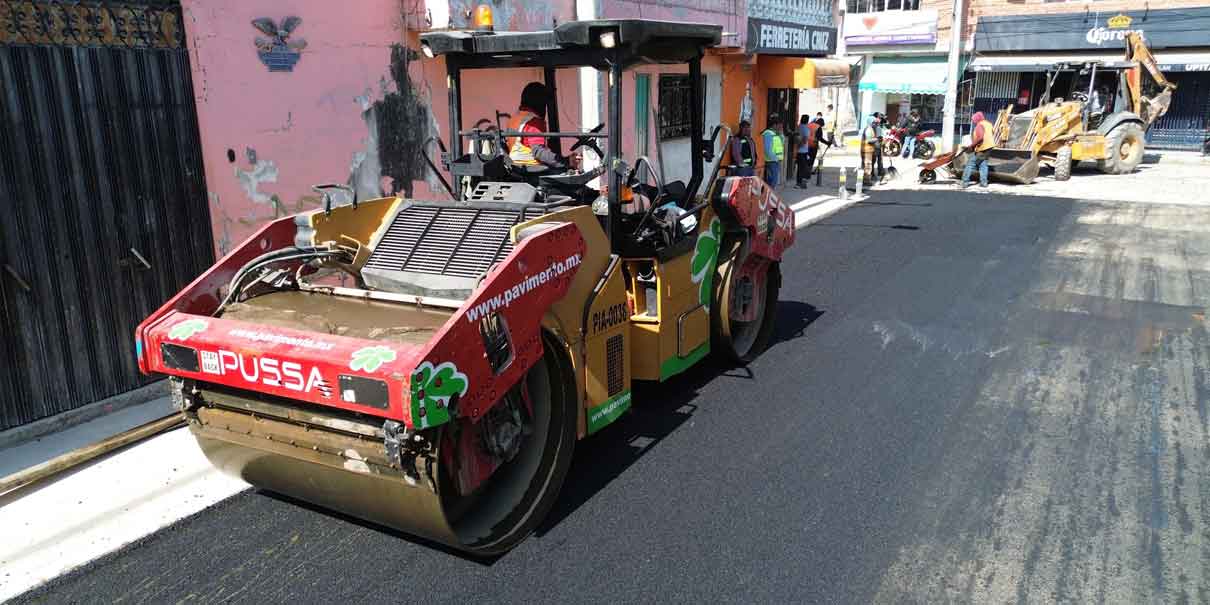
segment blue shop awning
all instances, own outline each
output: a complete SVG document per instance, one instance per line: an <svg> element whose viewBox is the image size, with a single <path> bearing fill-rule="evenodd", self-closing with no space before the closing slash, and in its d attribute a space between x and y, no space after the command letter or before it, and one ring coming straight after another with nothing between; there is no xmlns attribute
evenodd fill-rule
<svg viewBox="0 0 1210 605"><path fill-rule="evenodd" d="M907 57L875 58L867 67L859 83L859 90L890 93L946 94L947 56L926 56L924 57Z"/></svg>

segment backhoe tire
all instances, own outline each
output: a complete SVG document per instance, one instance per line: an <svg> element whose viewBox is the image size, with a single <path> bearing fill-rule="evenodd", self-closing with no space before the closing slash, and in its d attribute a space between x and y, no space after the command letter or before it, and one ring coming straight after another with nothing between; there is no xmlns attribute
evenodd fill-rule
<svg viewBox="0 0 1210 605"><path fill-rule="evenodd" d="M1070 179L1072 170L1072 149L1070 145L1065 145L1058 150L1054 165L1054 177L1055 181L1066 181Z"/></svg>
<svg viewBox="0 0 1210 605"><path fill-rule="evenodd" d="M1114 127L1106 137L1106 148L1109 158L1098 161L1098 168L1103 172L1109 174L1125 174L1133 172L1142 161L1145 145L1145 135L1142 127L1136 122L1127 122Z"/></svg>

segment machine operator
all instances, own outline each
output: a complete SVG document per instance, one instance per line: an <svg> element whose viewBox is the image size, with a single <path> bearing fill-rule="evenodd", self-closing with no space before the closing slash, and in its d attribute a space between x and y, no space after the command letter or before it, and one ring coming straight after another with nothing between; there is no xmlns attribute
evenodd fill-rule
<svg viewBox="0 0 1210 605"><path fill-rule="evenodd" d="M506 143L509 155L513 164L529 170L541 171L543 167L551 171L564 171L578 166L577 156L564 157L556 153L549 147L547 138L543 136L509 137ZM521 94L518 115L513 117L509 127L510 131L539 133L548 131L545 119L549 98L549 92L545 85L539 82L531 82L525 86Z"/></svg>

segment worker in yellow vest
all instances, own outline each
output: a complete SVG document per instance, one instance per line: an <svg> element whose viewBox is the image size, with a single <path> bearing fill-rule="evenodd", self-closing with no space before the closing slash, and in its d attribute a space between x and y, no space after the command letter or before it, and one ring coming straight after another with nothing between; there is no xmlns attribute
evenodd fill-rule
<svg viewBox="0 0 1210 605"><path fill-rule="evenodd" d="M772 187L777 187L780 179L781 167L785 157L785 149L784 138L781 132L781 118L775 115L769 118L767 127L762 133L762 137L765 157L764 180Z"/></svg>
<svg viewBox="0 0 1210 605"><path fill-rule="evenodd" d="M993 125L987 120L982 112L977 112L972 115L971 122L973 127L971 135L971 143L966 149L968 154L960 186L962 188L970 187L970 179L973 169L978 168L980 180L980 187L984 188L988 187L988 155L990 150L995 147L995 139L993 131Z"/></svg>

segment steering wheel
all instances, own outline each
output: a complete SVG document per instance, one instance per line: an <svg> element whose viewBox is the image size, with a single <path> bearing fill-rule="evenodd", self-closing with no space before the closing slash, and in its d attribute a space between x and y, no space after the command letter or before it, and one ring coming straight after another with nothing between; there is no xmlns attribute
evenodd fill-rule
<svg viewBox="0 0 1210 605"><path fill-rule="evenodd" d="M577 138L575 144L570 148L569 153L571 153L582 147L587 147L596 153L600 158L604 158L605 154L599 146L595 137L582 136ZM588 132L593 133L599 133L604 127L606 123L601 123Z"/></svg>
<svg viewBox="0 0 1210 605"><path fill-rule="evenodd" d="M1086 93L1080 92L1073 92L1070 96L1074 99L1084 103L1088 102L1089 97Z"/></svg>
<svg viewBox="0 0 1210 605"><path fill-rule="evenodd" d="M484 155L479 145L472 144L472 152L480 162L487 163L504 153L505 145L505 140L500 130L493 128L489 130L479 130L480 135L479 142L489 141L492 149L488 155Z"/></svg>

